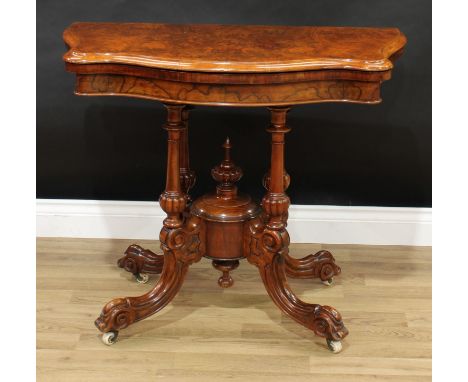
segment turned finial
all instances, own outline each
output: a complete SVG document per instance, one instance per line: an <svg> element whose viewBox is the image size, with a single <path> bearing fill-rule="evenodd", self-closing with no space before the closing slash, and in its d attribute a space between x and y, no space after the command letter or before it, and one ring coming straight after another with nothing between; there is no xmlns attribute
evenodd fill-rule
<svg viewBox="0 0 468 382"><path fill-rule="evenodd" d="M211 172L213 179L219 183L217 186L217 196L224 199L229 199L234 198L237 194L237 188L235 185L236 182L240 180L243 174L241 169L237 166L234 163L231 159L231 144L228 136L222 146L224 149L224 158L222 162L218 165L213 168Z"/></svg>
<svg viewBox="0 0 468 382"><path fill-rule="evenodd" d="M226 137L226 139L223 145L222 146L224 149L224 162L230 162L230 150L232 146L231 146L229 137Z"/></svg>

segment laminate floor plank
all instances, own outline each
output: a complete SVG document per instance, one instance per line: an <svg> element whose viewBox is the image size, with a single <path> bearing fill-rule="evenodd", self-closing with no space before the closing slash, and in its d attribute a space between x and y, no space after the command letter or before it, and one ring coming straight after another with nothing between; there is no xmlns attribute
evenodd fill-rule
<svg viewBox="0 0 468 382"><path fill-rule="evenodd" d="M36 306L37 380L47 382L152 380L193 382L226 381L327 381L362 382L375 381L422 382L431 380L432 332L431 247L417 247L302 244L291 244L291 255L301 257L322 249L330 250L343 270L331 287L323 286L319 280L289 280L291 287L302 300L334 306L341 312L350 334L343 342L343 351L335 356L326 349L325 341L282 314L271 301L264 288L257 269L245 260L232 274L236 284L230 289L220 289L216 283L220 273L211 267L211 261L204 259L191 267L181 290L174 300L160 312L121 331L118 342L110 347L103 345L93 323L105 303L114 297L136 296L146 293L159 280L157 275L152 276L147 284L137 284L131 275L116 266L116 262L133 240L37 238L37 291ZM160 254L158 242L143 240L137 243Z"/></svg>

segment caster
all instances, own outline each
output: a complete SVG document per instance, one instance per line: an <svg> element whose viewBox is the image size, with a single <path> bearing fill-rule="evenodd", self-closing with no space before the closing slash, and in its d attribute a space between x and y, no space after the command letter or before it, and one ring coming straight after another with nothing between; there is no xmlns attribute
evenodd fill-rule
<svg viewBox="0 0 468 382"><path fill-rule="evenodd" d="M112 331L104 333L103 334L101 338L104 344L109 346L115 343L117 339L118 335L118 332L116 331Z"/></svg>
<svg viewBox="0 0 468 382"><path fill-rule="evenodd" d="M149 275L147 274L142 273L139 273L135 274L136 281L141 284L145 284L147 283L149 279Z"/></svg>
<svg viewBox="0 0 468 382"><path fill-rule="evenodd" d="M332 285L334 281L333 277L327 280L322 280L322 283L327 286L331 286Z"/></svg>
<svg viewBox="0 0 468 382"><path fill-rule="evenodd" d="M340 341L336 341L327 339L327 345L330 351L334 353L339 353L342 349L342 342Z"/></svg>

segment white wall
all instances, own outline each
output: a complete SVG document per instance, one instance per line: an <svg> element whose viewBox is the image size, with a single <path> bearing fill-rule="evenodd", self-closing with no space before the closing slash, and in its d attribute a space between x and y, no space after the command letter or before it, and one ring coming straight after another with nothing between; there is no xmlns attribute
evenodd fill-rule
<svg viewBox="0 0 468 382"><path fill-rule="evenodd" d="M292 205L289 210L288 231L291 237L291 242L306 243L396 245L430 246L432 241L432 208L359 207L330 206ZM37 236L42 237L120 238L147 239L157 239L165 215L157 202L73 200L57 200L37 199Z"/></svg>

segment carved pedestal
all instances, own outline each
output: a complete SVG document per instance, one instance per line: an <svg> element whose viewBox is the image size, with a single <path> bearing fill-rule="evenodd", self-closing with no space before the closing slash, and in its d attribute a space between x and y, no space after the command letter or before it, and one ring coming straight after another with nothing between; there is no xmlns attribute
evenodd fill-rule
<svg viewBox="0 0 468 382"><path fill-rule="evenodd" d="M156 286L149 292L141 296L114 299L107 304L95 324L104 333L103 339L108 345L116 341L118 331L157 312L170 302L180 289L189 265L205 257L211 259L214 267L222 273L217 282L223 288L231 287L234 281L230 273L239 266L239 260L246 259L258 268L265 287L273 302L287 315L319 336L325 337L330 350L337 352L341 350L341 341L348 333L338 312L332 307L307 303L300 300L289 287L286 276L298 278L319 278L328 285L341 271L330 252L320 251L300 259L293 258L288 254L289 237L286 227L290 201L285 192L291 180L284 168L284 136L289 130L286 124L287 107L271 107L271 124L267 131L271 133L271 165L262 182L267 191L259 206L247 195L238 192L236 183L242 176L242 170L231 160L231 144L228 138L223 145L225 159L210 172L218 184L214 193L207 194L192 202L188 192L195 182L195 175L189 166L188 133L188 108L183 105L171 105L167 104L168 116L164 127L168 132L168 152L166 188L158 201L167 215L160 236L162 254L156 254L137 245L131 245L117 264L137 277L138 282L148 282L147 274L161 274Z"/></svg>

